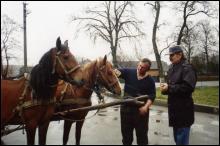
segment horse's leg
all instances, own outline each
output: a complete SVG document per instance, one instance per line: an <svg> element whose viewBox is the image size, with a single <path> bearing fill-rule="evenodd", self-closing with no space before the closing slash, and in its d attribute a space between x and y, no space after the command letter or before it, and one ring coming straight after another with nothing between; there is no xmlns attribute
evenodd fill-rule
<svg viewBox="0 0 220 146"><path fill-rule="evenodd" d="M39 129L38 133L39 137L39 145L45 145L46 144L46 140L47 132L50 121L46 121L48 122L45 122L41 125L39 125Z"/></svg>
<svg viewBox="0 0 220 146"><path fill-rule="evenodd" d="M1 145L5 145L5 144L1 139Z"/></svg>
<svg viewBox="0 0 220 146"><path fill-rule="evenodd" d="M75 133L76 145L80 145L81 133L81 131L84 121L79 121L77 122L76 123L76 129Z"/></svg>
<svg viewBox="0 0 220 146"><path fill-rule="evenodd" d="M47 132L50 121L51 118L54 112L54 106L52 103L51 105L43 106L40 108L43 109L44 115L45 116L41 117L41 120L39 125L38 123L39 127L39 144L41 145L45 145L46 143Z"/></svg>
<svg viewBox="0 0 220 146"><path fill-rule="evenodd" d="M26 129L25 127L26 131L27 139L27 144L30 145L34 145L35 141L35 136L37 125L33 124L35 125L30 125L30 127L27 123L26 125Z"/></svg>
<svg viewBox="0 0 220 146"><path fill-rule="evenodd" d="M64 120L64 126L63 139L63 145L66 145L69 137L69 133L73 122L71 121Z"/></svg>

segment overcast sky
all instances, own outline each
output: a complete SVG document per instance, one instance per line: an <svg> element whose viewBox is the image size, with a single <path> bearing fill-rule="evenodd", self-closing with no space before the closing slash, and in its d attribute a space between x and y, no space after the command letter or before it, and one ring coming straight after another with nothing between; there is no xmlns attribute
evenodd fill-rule
<svg viewBox="0 0 220 146"><path fill-rule="evenodd" d="M74 33L76 30L75 24L70 23L70 19L71 15L79 15L85 10L87 6L91 6L99 4L100 2L87 1L69 2L47 2L43 1L39 2L33 1L35 2L28 2L27 8L31 13L27 17L27 45L28 65L36 65L43 54L47 52L50 49L55 46L56 40L59 35L63 43L67 39L69 42L69 46L72 53L76 56L78 56L91 59L92 60L109 53L110 49L108 44L102 41L98 41L94 45L86 33L81 32L78 38L74 38ZM147 35L146 36L145 40L142 40L141 46L138 46L138 49L143 52L143 56L155 61L155 56L152 49L152 45L151 41L153 22L153 16L149 7L143 6L143 2L136 2L136 12L138 18L144 21L144 30ZM23 5L21 1L11 2L13 1L7 2L1 1L1 14L7 14L11 18L21 25L23 25ZM161 10L160 21L161 22L165 20L169 22L167 27L162 32L161 29L158 35L160 39L165 41L168 34L169 36L171 31L175 31L175 24L181 20L181 17L177 16L177 14L167 8ZM15 64L23 64L23 32L21 31L18 35L21 47L20 51L15 50L16 56L19 58L15 61L12 62ZM133 45L129 42L124 42L122 47L123 51L130 56L134 56ZM168 56L162 55L162 60L163 60L169 63ZM159 44L159 48L164 46L162 45Z"/></svg>

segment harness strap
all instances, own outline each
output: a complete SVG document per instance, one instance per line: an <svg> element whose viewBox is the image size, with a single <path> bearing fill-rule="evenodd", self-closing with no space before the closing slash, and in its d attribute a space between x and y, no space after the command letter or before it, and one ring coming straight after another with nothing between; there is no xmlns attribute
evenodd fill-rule
<svg viewBox="0 0 220 146"><path fill-rule="evenodd" d="M59 56L60 52L57 52L56 55L55 60L53 66L52 74L56 73L55 72L55 67L57 63L57 59L58 61L65 73L65 75L67 75L71 73L72 72L73 72L79 68L80 68L80 65L75 66L75 67L68 71L66 69L59 57L58 54Z"/></svg>
<svg viewBox="0 0 220 146"><path fill-rule="evenodd" d="M87 101L89 100L82 98L77 98L75 99L63 99L62 102L56 102L56 106L67 105L74 104L78 104L83 105L89 102Z"/></svg>
<svg viewBox="0 0 220 146"><path fill-rule="evenodd" d="M68 72L62 62L58 56L56 56L56 58L60 64L64 71L66 75L67 75L74 71L80 67L80 65L78 65L73 68L69 71Z"/></svg>
<svg viewBox="0 0 220 146"><path fill-rule="evenodd" d="M76 66L70 70L66 72L68 73L66 74L68 74L75 71L76 69L80 68L80 65L78 65Z"/></svg>
<svg viewBox="0 0 220 146"><path fill-rule="evenodd" d="M61 90L61 97L59 101L61 102L63 100L63 96L64 97L67 90L67 88L69 84L70 83L65 82L65 86L63 90L62 92Z"/></svg>
<svg viewBox="0 0 220 146"><path fill-rule="evenodd" d="M27 92L27 90L29 86L29 85L28 81L30 76L28 75L30 74L27 74L25 75L24 76L26 80L25 81L25 86L23 91L21 97L19 97L19 101L18 106L15 107L16 111L17 109L19 113L19 115L23 121L22 113L23 111L22 105L24 102L24 98Z"/></svg>
<svg viewBox="0 0 220 146"><path fill-rule="evenodd" d="M30 100L28 101L22 102L24 103L15 107L14 112L18 111L19 113L24 109L25 109L36 106L43 105L53 104L56 102L53 100L51 100L45 104L46 103L41 102L31 101Z"/></svg>
<svg viewBox="0 0 220 146"><path fill-rule="evenodd" d="M93 89L96 94L97 95L99 99L98 103L104 103L104 98L101 93L100 90L100 88L98 84L95 84Z"/></svg>
<svg viewBox="0 0 220 146"><path fill-rule="evenodd" d="M20 98L19 96L19 102L23 102L24 98L24 97L26 94L27 90L29 86L28 79L29 81L29 75L27 74L28 75L24 75L25 79L25 86L23 92L22 93Z"/></svg>

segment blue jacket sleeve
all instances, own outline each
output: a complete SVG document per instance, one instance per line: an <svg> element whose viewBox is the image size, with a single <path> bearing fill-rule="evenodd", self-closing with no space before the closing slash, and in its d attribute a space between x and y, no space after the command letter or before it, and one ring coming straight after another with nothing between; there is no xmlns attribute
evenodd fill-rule
<svg viewBox="0 0 220 146"><path fill-rule="evenodd" d="M121 76L120 74L119 78L126 79L126 77L127 73L126 75L127 69L123 68L119 68L121 69L117 69L121 72Z"/></svg>
<svg viewBox="0 0 220 146"><path fill-rule="evenodd" d="M153 79L151 79L150 85L151 83L151 88L149 90L149 98L153 103L156 97L156 88L155 83Z"/></svg>

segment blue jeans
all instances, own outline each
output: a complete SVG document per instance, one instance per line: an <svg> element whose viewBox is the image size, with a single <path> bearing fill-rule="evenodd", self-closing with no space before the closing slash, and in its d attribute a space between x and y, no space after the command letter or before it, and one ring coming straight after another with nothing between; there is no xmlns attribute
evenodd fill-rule
<svg viewBox="0 0 220 146"><path fill-rule="evenodd" d="M188 145L189 143L189 139L190 127L178 128L173 127L174 141L175 139L176 145Z"/></svg>

